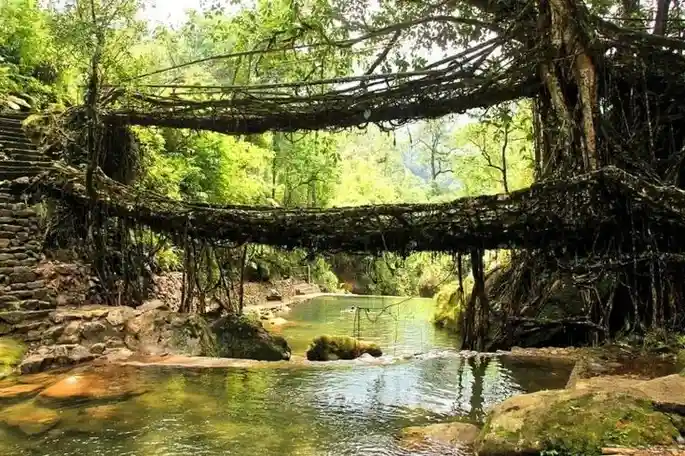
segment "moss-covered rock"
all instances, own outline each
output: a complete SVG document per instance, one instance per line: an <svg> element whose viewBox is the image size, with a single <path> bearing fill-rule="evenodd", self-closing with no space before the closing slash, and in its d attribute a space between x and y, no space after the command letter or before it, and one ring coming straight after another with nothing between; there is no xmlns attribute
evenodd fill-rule
<svg viewBox="0 0 685 456"><path fill-rule="evenodd" d="M473 282L471 278L467 277L463 282L463 293L460 291L458 282L452 282L441 287L435 296L436 305L432 319L434 323L438 326L455 332L459 330L459 324L462 311L471 292Z"/></svg>
<svg viewBox="0 0 685 456"><path fill-rule="evenodd" d="M59 412L51 409L38 406L33 401L25 402L6 408L0 416L0 422L8 427L16 429L29 436L41 434L46 432L58 424L60 420Z"/></svg>
<svg viewBox="0 0 685 456"><path fill-rule="evenodd" d="M533 453L545 450L556 450L559 454L578 455L590 455L601 454L601 448L608 446L636 447L672 444L680 433L668 416L655 410L650 400L622 392L571 389L546 391L512 397L493 409L478 439L476 446L480 456L492 456Z"/></svg>
<svg viewBox="0 0 685 456"><path fill-rule="evenodd" d="M314 339L306 353L307 359L311 361L331 361L340 359L347 360L355 359L366 353L374 357L382 356L382 351L378 345L371 343L360 341L354 338L346 336L330 336L324 335Z"/></svg>
<svg viewBox="0 0 685 456"><path fill-rule="evenodd" d="M26 348L24 344L12 338L2 337L4 338L0 338L0 379L8 376L12 374L20 363L26 351Z"/></svg>
<svg viewBox="0 0 685 456"><path fill-rule="evenodd" d="M290 360L291 351L286 341L283 337L271 334L262 326L261 322L243 315L231 315L220 318L212 326L217 344L217 355L221 357L249 359L268 361Z"/></svg>

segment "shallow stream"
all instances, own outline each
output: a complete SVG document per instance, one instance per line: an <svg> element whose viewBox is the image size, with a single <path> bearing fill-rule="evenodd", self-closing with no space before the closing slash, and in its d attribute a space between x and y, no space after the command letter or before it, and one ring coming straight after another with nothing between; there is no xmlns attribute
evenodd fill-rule
<svg viewBox="0 0 685 456"><path fill-rule="evenodd" d="M36 413L51 416L55 424L48 430L33 431L10 425L0 425L0 455L55 456L80 455L135 456L210 455L377 455L456 454L437 447L418 453L403 449L395 437L403 427L457 419L480 422L486 408L514 394L565 386L570 367L549 368L496 357L458 353L456 338L434 328L430 321L432 300L412 299L393 306L399 299L325 297L299 304L284 317L290 322L278 330L289 340L295 355L303 355L311 338L322 334L343 335L359 334L362 339L379 343L386 354L380 359L364 359L313 366L300 363L278 363L271 367L239 368L200 370L157 368L125 369L123 380L145 390L144 394L115 401L42 404ZM17 404L0 403L0 416L10 413Z"/></svg>

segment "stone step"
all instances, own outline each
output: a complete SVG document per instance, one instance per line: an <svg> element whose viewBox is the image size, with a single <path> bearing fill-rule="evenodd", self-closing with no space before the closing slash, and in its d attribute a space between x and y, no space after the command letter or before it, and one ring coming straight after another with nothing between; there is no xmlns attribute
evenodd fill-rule
<svg viewBox="0 0 685 456"><path fill-rule="evenodd" d="M33 268L38 265L41 256L33 256L22 260L10 259L4 260L0 262L0 281L8 280L4 278L10 273L12 269L20 267L28 267Z"/></svg>
<svg viewBox="0 0 685 456"><path fill-rule="evenodd" d="M22 123L26 118L26 116L20 117L21 116L17 116L5 115L3 114L0 118L0 125L11 125L16 124L21 125Z"/></svg>
<svg viewBox="0 0 685 456"><path fill-rule="evenodd" d="M32 113L24 111L6 111L1 113L0 114L0 118L15 119L25 120L26 118L32 114Z"/></svg>
<svg viewBox="0 0 685 456"><path fill-rule="evenodd" d="M9 140L11 139L4 139L0 138L0 150L13 149L25 149L23 148L31 149L35 149L32 143L27 139L23 140L19 139Z"/></svg>
<svg viewBox="0 0 685 456"><path fill-rule="evenodd" d="M5 312L18 311L35 311L57 309L57 303L52 301L44 300L14 300L16 301L0 302L0 312L5 311Z"/></svg>
<svg viewBox="0 0 685 456"><path fill-rule="evenodd" d="M16 134L20 134L25 136L25 132L21 124L22 123L10 123L4 122L0 119L0 131L4 133Z"/></svg>
<svg viewBox="0 0 685 456"><path fill-rule="evenodd" d="M17 179L21 177L32 177L37 175L46 170L38 168L30 169L2 169L0 166L0 180L13 180Z"/></svg>
<svg viewBox="0 0 685 456"><path fill-rule="evenodd" d="M25 227L29 227L33 225L37 222L38 218L37 216L32 218L22 217L4 216L0 216L0 224L4 225L8 225L17 226L24 228Z"/></svg>
<svg viewBox="0 0 685 456"><path fill-rule="evenodd" d="M6 141L18 141L23 142L30 145L34 145L33 144L24 132L16 132L12 131L0 130L0 143Z"/></svg>
<svg viewBox="0 0 685 456"><path fill-rule="evenodd" d="M19 211L23 211L28 209L28 207L25 203L21 202L16 202L18 203L0 203L0 210ZM7 193L3 193L4 195L8 195Z"/></svg>
<svg viewBox="0 0 685 456"><path fill-rule="evenodd" d="M13 156L21 154L37 154L41 156L46 156L39 152L35 147L31 145L26 146L18 146L8 147L0 149L3 154L9 156Z"/></svg>
<svg viewBox="0 0 685 456"><path fill-rule="evenodd" d="M4 208L0 208L0 217L3 221L2 223L9 218L15 220L22 220L26 223L32 223L40 218L36 211L31 209L27 208L25 204L15 198L16 202L0 202L0 206L5 205L18 207L16 209ZM4 195L6 197L10 196Z"/></svg>
<svg viewBox="0 0 685 456"><path fill-rule="evenodd" d="M25 150L23 151L19 150L14 149L10 150L3 150L2 153L12 160L30 161L37 162L46 163L50 163L53 161L48 157L35 150Z"/></svg>
<svg viewBox="0 0 685 456"><path fill-rule="evenodd" d="M50 316L52 310L39 310L35 311L14 311L0 312L0 321L10 324L16 324L25 321L30 321L41 320L46 318Z"/></svg>
<svg viewBox="0 0 685 456"><path fill-rule="evenodd" d="M45 300L49 299L51 293L51 289L43 288L32 290L25 290L5 291L4 294L18 298L20 300Z"/></svg>
<svg viewBox="0 0 685 456"><path fill-rule="evenodd" d="M48 162L38 161L31 161L10 159L8 160L0 160L0 170L6 170L25 169L30 170L35 169L44 170L50 167L50 165Z"/></svg>

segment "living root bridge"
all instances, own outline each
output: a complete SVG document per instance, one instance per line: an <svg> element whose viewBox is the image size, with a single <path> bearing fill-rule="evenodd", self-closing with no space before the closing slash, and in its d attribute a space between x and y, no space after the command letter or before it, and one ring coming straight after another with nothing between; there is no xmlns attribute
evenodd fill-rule
<svg viewBox="0 0 685 456"><path fill-rule="evenodd" d="M86 189L84 171L56 164L51 170L33 178L4 182L0 186L14 193L37 194L63 199L73 204L100 210L107 216L120 217L148 226L155 231L190 236L194 238L239 243L256 243L288 248L304 248L316 251L377 252L445 251L464 252L477 248L482 249L510 248L555 249L568 255L589 250L616 249L616 240L620 234L640 229L642 225L635 220L650 220L651 238L658 241L659 248L677 250L680 246L672 241L685 227L685 191L670 187L659 187L613 167L607 168L566 180L541 182L528 188L508 194L463 198L447 203L364 206L326 209L280 209L240 206L218 206L183 203L118 183L100 173L95 173L96 195L93 203Z"/></svg>

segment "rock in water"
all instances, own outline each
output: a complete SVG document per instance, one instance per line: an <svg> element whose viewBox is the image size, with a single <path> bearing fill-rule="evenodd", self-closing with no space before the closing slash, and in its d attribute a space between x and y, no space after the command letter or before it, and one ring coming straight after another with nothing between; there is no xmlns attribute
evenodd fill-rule
<svg viewBox="0 0 685 456"><path fill-rule="evenodd" d="M211 326L216 337L218 356L222 357L233 358L251 359L269 361L290 360L291 350L284 338L269 333L258 320L253 320L243 315L229 315L219 319Z"/></svg>
<svg viewBox="0 0 685 456"><path fill-rule="evenodd" d="M309 361L331 361L339 359L348 360L355 359L366 353L374 357L378 357L382 356L382 351L378 345L371 343L360 341L354 338L346 336L330 336L324 335L314 339L309 348L306 354Z"/></svg>
<svg viewBox="0 0 685 456"><path fill-rule="evenodd" d="M96 401L119 400L142 394L146 391L137 381L137 377L126 370L112 370L107 372L78 374L67 377L44 390L38 396L38 400L42 403L50 404L55 403L78 401Z"/></svg>
<svg viewBox="0 0 685 456"><path fill-rule="evenodd" d="M33 402L24 402L5 409L0 417L0 421L9 427L17 429L29 436L41 434L46 432L58 424L60 420L59 412L48 408L39 407Z"/></svg>
<svg viewBox="0 0 685 456"><path fill-rule="evenodd" d="M421 450L426 447L430 447L436 443L442 445L453 447L471 446L477 438L480 431L478 427L472 424L459 422L451 422L449 423L442 423L425 426L415 426L404 428L399 435L401 445L408 450Z"/></svg>

